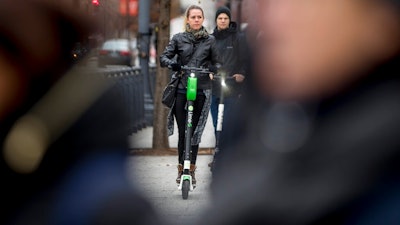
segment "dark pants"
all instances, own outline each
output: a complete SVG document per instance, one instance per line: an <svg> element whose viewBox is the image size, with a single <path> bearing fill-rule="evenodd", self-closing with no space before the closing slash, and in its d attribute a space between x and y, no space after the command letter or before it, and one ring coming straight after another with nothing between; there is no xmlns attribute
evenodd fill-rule
<svg viewBox="0 0 400 225"><path fill-rule="evenodd" d="M176 120L178 127L179 136L178 143L178 152L179 156L178 158L179 164L183 164L184 159L185 139L186 122L187 114L186 104L187 102L186 98L186 94L178 93L175 105L174 112ZM192 135L198 124L204 104L206 99L205 95L197 95L196 99L194 103L193 120L193 130ZM191 164L195 164L196 162L199 146L200 145L191 145Z"/></svg>

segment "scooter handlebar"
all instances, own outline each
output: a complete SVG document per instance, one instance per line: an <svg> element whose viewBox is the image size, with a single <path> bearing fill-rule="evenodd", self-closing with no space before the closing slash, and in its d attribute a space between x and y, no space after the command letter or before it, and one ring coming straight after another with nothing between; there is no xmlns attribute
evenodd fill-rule
<svg viewBox="0 0 400 225"><path fill-rule="evenodd" d="M236 78L231 76L227 77L225 75L225 77L219 74L215 74L214 73L213 78L216 79L223 80L221 79L226 80L233 80Z"/></svg>
<svg viewBox="0 0 400 225"><path fill-rule="evenodd" d="M193 67L185 66L181 66L181 70L192 72L203 73L209 74L214 72L211 72L208 68L200 67Z"/></svg>

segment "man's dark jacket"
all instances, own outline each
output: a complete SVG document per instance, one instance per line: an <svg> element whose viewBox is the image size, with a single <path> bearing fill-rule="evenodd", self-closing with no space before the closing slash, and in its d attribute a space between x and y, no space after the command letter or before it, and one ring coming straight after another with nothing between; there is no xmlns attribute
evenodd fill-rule
<svg viewBox="0 0 400 225"><path fill-rule="evenodd" d="M223 30L219 30L215 27L213 34L216 40L216 44L220 54L219 56L223 66L219 69L220 73L225 72L227 77L231 77L232 75L237 74L247 75L245 68L248 56L247 49L247 44L245 39L245 35L239 31L236 22L231 22L228 29ZM239 95L241 91L242 85L238 83L233 79L227 79L226 82L229 91L224 96L235 96ZM221 87L220 83L217 79L213 84L213 95L220 96L221 92Z"/></svg>

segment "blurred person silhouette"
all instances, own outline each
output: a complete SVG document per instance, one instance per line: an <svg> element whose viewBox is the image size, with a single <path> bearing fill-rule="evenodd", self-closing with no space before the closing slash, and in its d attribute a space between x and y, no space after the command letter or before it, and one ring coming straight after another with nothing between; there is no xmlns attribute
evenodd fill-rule
<svg viewBox="0 0 400 225"><path fill-rule="evenodd" d="M94 70L75 67L71 68L73 62L70 56L70 52L74 44L87 38L96 28L96 23L61 2L34 0L2 0L0 4L0 73L0 132L1 154L0 160L1 188L1 209L0 224L154 224L159 222L152 208L145 198L137 191L126 173L126 161L128 156L126 123L123 106L113 83Z"/></svg>
<svg viewBox="0 0 400 225"><path fill-rule="evenodd" d="M281 225L338 224L352 225L387 224L400 224L400 140L398 136L400 132L400 0L307 0L303 1L289 0L258 0L257 22L262 35L258 37L254 54L254 75L251 80L252 92L245 94L244 99L227 127L222 148L218 169L214 173L211 189L213 202L198 224L277 224Z"/></svg>

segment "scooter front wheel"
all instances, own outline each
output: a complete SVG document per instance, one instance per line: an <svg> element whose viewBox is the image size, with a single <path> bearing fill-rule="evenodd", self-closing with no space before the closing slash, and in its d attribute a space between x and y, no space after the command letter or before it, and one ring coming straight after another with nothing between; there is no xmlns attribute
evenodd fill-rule
<svg viewBox="0 0 400 225"><path fill-rule="evenodd" d="M182 184L182 198L184 199L188 199L189 192L190 188L190 181L188 180L184 180Z"/></svg>

